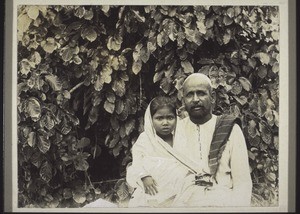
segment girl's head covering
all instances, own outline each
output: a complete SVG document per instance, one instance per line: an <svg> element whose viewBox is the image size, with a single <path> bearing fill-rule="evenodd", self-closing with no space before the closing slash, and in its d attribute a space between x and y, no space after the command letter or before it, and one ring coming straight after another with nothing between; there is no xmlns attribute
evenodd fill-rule
<svg viewBox="0 0 300 214"><path fill-rule="evenodd" d="M197 172L198 168L196 164L187 158L187 154L181 154L180 151L176 151L176 150L166 143L162 142L163 140L157 136L157 135L152 122L152 117L150 111L150 107L152 100L151 100L146 110L144 118L144 131L148 137L153 147L154 148L159 150L163 149L165 150L175 158L189 169L193 171L193 172ZM180 136L180 130L177 129L177 124L174 131L173 132L173 140L174 138L173 146L177 143L182 143L183 140L188 140L181 137ZM176 139L180 139L180 142L176 142ZM177 118L177 122L179 120L178 116Z"/></svg>

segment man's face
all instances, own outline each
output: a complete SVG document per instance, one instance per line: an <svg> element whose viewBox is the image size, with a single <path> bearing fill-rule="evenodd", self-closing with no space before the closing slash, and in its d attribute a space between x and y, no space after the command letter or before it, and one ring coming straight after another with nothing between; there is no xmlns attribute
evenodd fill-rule
<svg viewBox="0 0 300 214"><path fill-rule="evenodd" d="M188 112L190 117L198 120L210 116L212 113L212 104L214 101L209 84L200 80L196 78L195 79L191 79L187 82L186 83L183 89L183 100L185 107L186 111Z"/></svg>

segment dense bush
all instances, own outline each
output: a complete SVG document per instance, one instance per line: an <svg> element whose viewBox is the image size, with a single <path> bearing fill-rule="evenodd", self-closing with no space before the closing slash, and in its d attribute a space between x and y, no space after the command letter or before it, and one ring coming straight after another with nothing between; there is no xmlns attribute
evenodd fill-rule
<svg viewBox="0 0 300 214"><path fill-rule="evenodd" d="M18 7L18 104L17 108L18 122L18 169L19 207L79 207L100 197L119 202L128 199L129 190L124 180L127 165L131 160L130 148L143 128L143 115L148 102L157 94L164 93L177 97L179 108L181 104L182 94L181 88L184 78L192 72L206 73L212 80L217 93L217 103L214 113L230 112L242 118L242 126L247 142L253 182L253 206L274 206L278 204L278 119L279 97L278 91L279 77L279 14L278 7L265 6L261 7L245 6L95 6L23 6ZM96 162L107 154L113 156L114 174L108 170L96 177L101 180L120 179L116 182L97 184L90 180L93 173L110 162L103 158L101 162Z"/></svg>

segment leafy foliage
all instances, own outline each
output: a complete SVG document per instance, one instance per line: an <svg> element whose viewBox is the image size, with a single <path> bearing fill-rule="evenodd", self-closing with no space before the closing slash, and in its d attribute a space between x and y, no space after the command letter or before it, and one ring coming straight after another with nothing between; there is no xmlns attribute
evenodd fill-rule
<svg viewBox="0 0 300 214"><path fill-rule="evenodd" d="M156 94L163 93L176 97L180 108L182 97L182 82L187 75L196 72L204 73L211 78L217 94L216 113L230 112L240 117L247 142L253 182L253 206L274 206L278 204L278 161L279 95L278 91L279 79L279 20L278 7L265 6L261 7L246 6L62 6L22 6L18 8L18 154L19 207L79 207L100 197L107 197L111 200L120 202L128 200L129 191L126 183L119 181L109 190L104 194L99 188L95 188L90 179L90 165L102 154L106 147L119 165L120 177L125 176L126 166L131 160L130 148L143 128L143 115L147 104Z"/></svg>

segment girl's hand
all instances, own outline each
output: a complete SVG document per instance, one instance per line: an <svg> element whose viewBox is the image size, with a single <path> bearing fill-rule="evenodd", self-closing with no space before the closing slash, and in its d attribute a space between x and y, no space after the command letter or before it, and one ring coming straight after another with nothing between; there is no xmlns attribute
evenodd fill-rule
<svg viewBox="0 0 300 214"><path fill-rule="evenodd" d="M148 176L141 178L142 181L144 186L145 192L146 194L155 195L157 193L158 193L157 187L157 183L156 182L152 177L153 176Z"/></svg>

